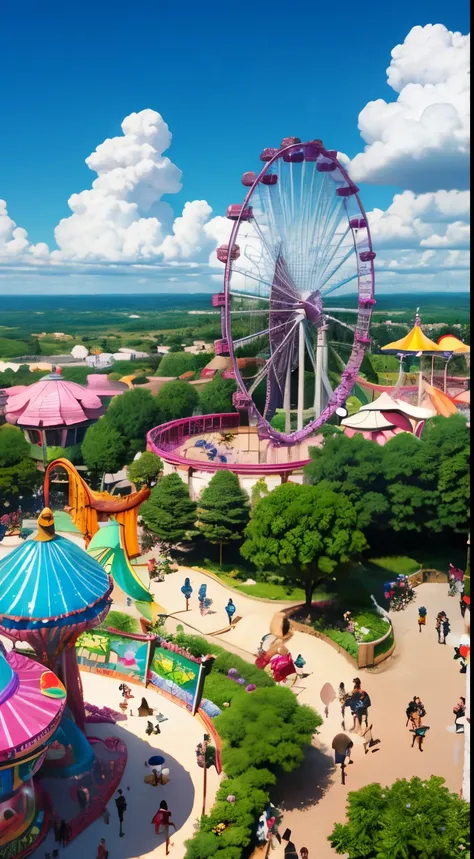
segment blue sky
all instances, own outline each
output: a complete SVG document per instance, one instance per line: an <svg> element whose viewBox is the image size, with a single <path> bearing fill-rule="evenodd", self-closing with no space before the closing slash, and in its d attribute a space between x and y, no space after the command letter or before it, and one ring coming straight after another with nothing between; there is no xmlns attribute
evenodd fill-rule
<svg viewBox="0 0 474 859"><path fill-rule="evenodd" d="M103 4L87 1L75 6L54 1L44 5L28 0L19 7L9 3L3 8L1 43L4 70L2 100L3 132L0 138L0 197L6 201L9 217L28 233L29 243L45 242L55 250L54 227L71 214L67 202L70 195L90 188L95 177L84 161L105 138L120 136L123 118L150 107L162 115L174 137L167 154L182 172L182 190L167 198L178 216L187 200L207 200L215 215L223 215L227 204L242 198L241 173L258 166L258 155L263 146L277 145L283 136L295 133L303 139L321 137L328 147L339 149L352 159L365 148L357 126L359 112L372 100L394 101L398 94L387 85L386 71L394 45L401 44L413 26L441 22L448 30L469 33L467 4L401 0L397 4L373 2L330 5L308 4L304 8L278 0L271 4L209 2L198 4ZM360 183L365 209L388 209L395 193L406 189L403 170L399 177L392 171L388 182ZM22 276L8 271L0 284L2 291ZM445 188L441 177L437 188Z"/></svg>

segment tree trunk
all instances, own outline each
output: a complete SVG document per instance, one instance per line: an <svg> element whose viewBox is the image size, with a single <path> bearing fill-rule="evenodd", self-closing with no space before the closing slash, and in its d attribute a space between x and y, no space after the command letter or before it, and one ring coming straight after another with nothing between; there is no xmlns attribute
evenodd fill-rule
<svg viewBox="0 0 474 859"><path fill-rule="evenodd" d="M314 581L305 582L305 608L310 609L311 607L313 591L314 591Z"/></svg>
<svg viewBox="0 0 474 859"><path fill-rule="evenodd" d="M222 569L222 563L223 545L221 541L219 544L219 564Z"/></svg>

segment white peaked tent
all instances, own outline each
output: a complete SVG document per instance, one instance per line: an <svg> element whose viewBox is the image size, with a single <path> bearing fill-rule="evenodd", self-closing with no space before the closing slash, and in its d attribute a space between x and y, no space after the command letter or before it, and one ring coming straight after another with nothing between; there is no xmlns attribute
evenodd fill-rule
<svg viewBox="0 0 474 859"><path fill-rule="evenodd" d="M79 344L75 346L71 351L71 355L75 358L79 360L83 360L87 357L89 353L87 347Z"/></svg>

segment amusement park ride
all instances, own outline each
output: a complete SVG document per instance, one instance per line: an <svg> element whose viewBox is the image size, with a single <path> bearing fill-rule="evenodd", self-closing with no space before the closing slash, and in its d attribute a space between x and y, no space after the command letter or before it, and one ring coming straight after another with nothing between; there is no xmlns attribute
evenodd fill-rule
<svg viewBox="0 0 474 859"><path fill-rule="evenodd" d="M216 342L216 354L230 355L238 388L233 405L247 412L257 424L260 436L271 439L273 444L291 446L314 433L344 404L352 389L369 343L369 328L374 299L374 254L367 218L359 197L357 186L352 182L334 150L327 150L320 139L303 143L296 136L283 139L279 149L265 148L259 157L263 165L258 172L245 172L241 181L248 190L242 204L228 206L227 216L233 223L229 243L218 248L217 256L225 265L224 292L213 296L213 306L221 308L222 339ZM333 391L328 369L328 330L349 329L353 341L347 364L338 356L339 382ZM237 350L250 343L257 343L263 360L255 376L249 379L243 378L237 360ZM270 424L276 410L283 407L286 419L285 432L279 432ZM347 306L330 307L329 297L339 292L347 296ZM313 393L312 402L305 404L305 381L309 376ZM293 432L290 421L291 405L296 398L297 425ZM305 405L310 405L310 417L305 421ZM355 317L353 326L346 321L348 314ZM242 336L239 331L246 328L249 332ZM264 397L255 395L264 388Z"/></svg>

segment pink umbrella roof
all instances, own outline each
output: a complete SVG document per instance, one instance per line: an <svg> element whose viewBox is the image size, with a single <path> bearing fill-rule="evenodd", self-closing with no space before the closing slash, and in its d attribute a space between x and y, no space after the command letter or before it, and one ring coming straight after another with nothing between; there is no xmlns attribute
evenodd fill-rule
<svg viewBox="0 0 474 859"><path fill-rule="evenodd" d="M52 427L76 425L92 419L97 419L103 414L104 408L98 396L87 388L76 383L67 381L58 373L50 373L39 381L19 392L9 395L6 407L6 418L9 423L27 427Z"/></svg>
<svg viewBox="0 0 474 859"><path fill-rule="evenodd" d="M56 729L66 704L66 692L63 685L53 673L40 664L19 653L12 651L8 655L0 644L0 760L11 757L12 753L30 749L46 741Z"/></svg>

